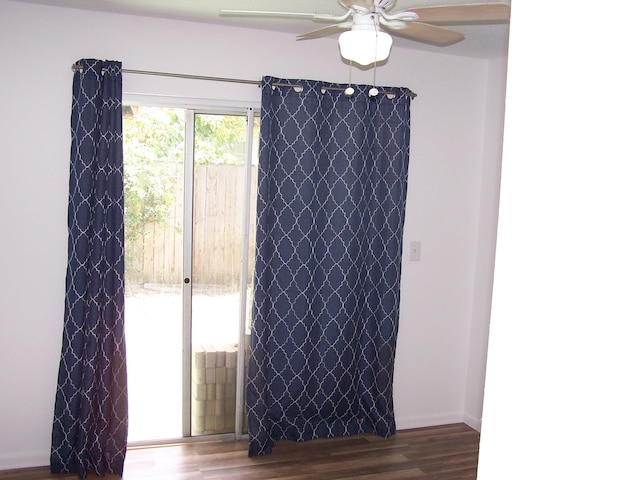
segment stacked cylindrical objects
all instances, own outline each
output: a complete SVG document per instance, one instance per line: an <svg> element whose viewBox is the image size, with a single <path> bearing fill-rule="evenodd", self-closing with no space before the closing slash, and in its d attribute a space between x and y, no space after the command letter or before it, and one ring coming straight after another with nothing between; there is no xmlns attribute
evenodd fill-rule
<svg viewBox="0 0 640 480"><path fill-rule="evenodd" d="M192 435L207 435L227 433L233 433L235 429L236 384L237 368L237 345L216 346L210 345L202 345L194 348L192 382Z"/></svg>

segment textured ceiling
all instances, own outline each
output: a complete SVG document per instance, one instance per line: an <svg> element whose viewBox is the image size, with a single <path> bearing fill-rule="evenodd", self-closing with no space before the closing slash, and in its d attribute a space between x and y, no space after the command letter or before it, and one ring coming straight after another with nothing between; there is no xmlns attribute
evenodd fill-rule
<svg viewBox="0 0 640 480"><path fill-rule="evenodd" d="M284 11L341 15L345 11L336 0L13 0L23 2L100 11L167 18L278 31L292 34L292 42L296 35L326 26L307 19L234 17L218 15L221 9L234 9ZM466 34L466 38L457 44L441 47L394 37L395 46L476 58L493 58L505 55L507 50L509 25L504 24L497 25L457 25L450 27ZM492 0L398 0L393 13L409 7L469 3L488 3ZM499 0L510 4L510 0Z"/></svg>

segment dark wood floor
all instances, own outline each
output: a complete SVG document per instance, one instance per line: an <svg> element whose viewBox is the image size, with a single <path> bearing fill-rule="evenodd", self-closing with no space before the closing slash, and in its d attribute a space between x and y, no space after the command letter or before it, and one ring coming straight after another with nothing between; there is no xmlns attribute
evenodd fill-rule
<svg viewBox="0 0 640 480"><path fill-rule="evenodd" d="M450 425L400 431L393 438L385 439L372 435L362 435L301 443L278 441L271 455L254 458L247 458L247 441L225 442L198 442L167 446L129 448L125 465L124 480L260 479L321 480L340 479L394 479L471 480L476 478L479 438L478 432L463 424ZM0 480L57 480L77 478L73 476L51 475L46 467L0 472Z"/></svg>

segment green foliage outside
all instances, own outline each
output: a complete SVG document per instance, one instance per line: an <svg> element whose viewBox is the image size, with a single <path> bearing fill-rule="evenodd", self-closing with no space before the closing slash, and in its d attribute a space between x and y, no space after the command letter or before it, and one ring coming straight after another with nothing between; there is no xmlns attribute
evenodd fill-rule
<svg viewBox="0 0 640 480"><path fill-rule="evenodd" d="M146 233L145 228L152 223L163 223L169 214L169 210L175 201L177 182L182 181L184 160L184 149L185 129L184 110L174 108L133 106L126 108L124 123L124 147L125 229L127 240L136 241ZM242 164L246 127L246 118L237 116L195 115L195 164Z"/></svg>
<svg viewBox="0 0 640 480"><path fill-rule="evenodd" d="M246 118L241 116L195 115L195 165L211 163L230 165L244 164L244 150L246 139Z"/></svg>
<svg viewBox="0 0 640 480"><path fill-rule="evenodd" d="M176 186L184 160L184 116L181 110L165 108L147 108L133 106L133 115L125 115L123 124L124 138L123 146L124 152L125 224L126 237L128 241L137 241L145 232L145 227L151 223L164 221L174 200Z"/></svg>

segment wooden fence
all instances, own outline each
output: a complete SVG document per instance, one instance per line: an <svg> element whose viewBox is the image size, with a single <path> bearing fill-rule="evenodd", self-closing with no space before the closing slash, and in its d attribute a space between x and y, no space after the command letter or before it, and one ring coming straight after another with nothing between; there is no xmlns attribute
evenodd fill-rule
<svg viewBox="0 0 640 480"><path fill-rule="evenodd" d="M193 224L193 243L192 280L194 284L222 287L239 286L242 253L244 221L245 166L209 164L195 165L194 177ZM183 280L183 187L179 184L175 190L175 200L165 222L147 224L144 235L134 241L127 241L125 248L127 260L127 283L132 284L180 284ZM249 240L249 272L253 272L255 237L256 181L252 182ZM251 178L256 179L257 169L254 165Z"/></svg>

